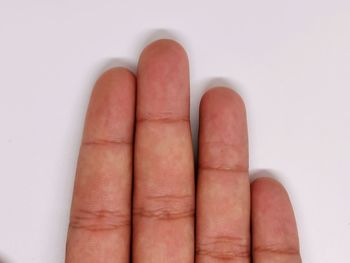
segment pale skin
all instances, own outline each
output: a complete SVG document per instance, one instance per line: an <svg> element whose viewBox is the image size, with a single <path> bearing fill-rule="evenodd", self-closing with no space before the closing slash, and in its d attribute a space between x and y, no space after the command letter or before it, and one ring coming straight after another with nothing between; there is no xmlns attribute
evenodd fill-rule
<svg viewBox="0 0 350 263"><path fill-rule="evenodd" d="M260 178L250 183L248 175L248 142L245 106L240 96L231 89L224 87L213 87L202 96L199 110L198 163L194 162L189 113L189 68L186 52L180 44L171 40L158 40L147 46L141 54L136 75L125 68L114 68L107 71L97 80L90 99L77 169L67 242L66 263L125 263L129 262L156 263L211 263L215 262L260 263L301 263L296 223L288 194L281 184L271 178Z"/></svg>

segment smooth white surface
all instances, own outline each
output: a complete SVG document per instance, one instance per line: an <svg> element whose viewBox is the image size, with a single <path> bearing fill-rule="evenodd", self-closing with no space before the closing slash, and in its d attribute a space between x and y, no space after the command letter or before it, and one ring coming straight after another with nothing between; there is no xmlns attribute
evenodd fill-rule
<svg viewBox="0 0 350 263"><path fill-rule="evenodd" d="M323 1L319 0L213 1L92 1L85 0L67 1L32 1L0 0L0 253L1 263L27 262L32 263L63 262L69 209L76 162L85 111L94 80L104 69L114 65L126 65L135 68L141 48L155 38L170 37L182 42L188 52L191 65L191 96L193 129L197 129L197 110L201 94L212 84L230 84L245 98L249 118L251 170L272 169L288 190L294 205L300 233L301 245L304 262L330 263L349 263L350 227L350 176L349 172L350 138L350 2L346 0Z"/></svg>

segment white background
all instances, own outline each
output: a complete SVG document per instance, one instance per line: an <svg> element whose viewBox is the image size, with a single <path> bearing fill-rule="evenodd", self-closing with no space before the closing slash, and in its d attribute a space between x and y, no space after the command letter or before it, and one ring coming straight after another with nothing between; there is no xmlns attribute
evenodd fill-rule
<svg viewBox="0 0 350 263"><path fill-rule="evenodd" d="M156 0L140 1L62 0L58 1L0 0L0 258L2 263L63 263L69 209L77 156L85 111L92 86L96 77L106 68L117 65L124 65L135 68L141 48L152 40L162 37L169 37L180 41L188 51L191 64L192 123L195 132L197 128L197 112L200 96L210 85L224 84L233 86L245 99L249 116L251 172L261 169L269 169L287 187L294 205L300 234L301 246L304 262L327 263L350 263L350 176L349 172L350 140L350 2L346 0L296 0L194 1L182 0L172 1Z"/></svg>

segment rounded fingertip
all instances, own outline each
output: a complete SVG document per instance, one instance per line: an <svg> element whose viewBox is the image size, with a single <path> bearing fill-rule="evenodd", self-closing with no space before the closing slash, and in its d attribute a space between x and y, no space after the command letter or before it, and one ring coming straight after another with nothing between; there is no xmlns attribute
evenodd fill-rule
<svg viewBox="0 0 350 263"><path fill-rule="evenodd" d="M125 67L113 67L103 72L97 80L97 83L102 82L118 82L127 80L128 81L132 80L132 82L135 78L135 76L133 72L127 68Z"/></svg>
<svg viewBox="0 0 350 263"><path fill-rule="evenodd" d="M232 97L236 96L240 98L242 100L239 94L231 88L230 87L222 86L215 86L217 87L212 87L205 92L203 96L204 97L212 95L212 94L224 96L228 96Z"/></svg>
<svg viewBox="0 0 350 263"><path fill-rule="evenodd" d="M138 94L137 99L137 118L143 119L146 118L178 118L189 119L189 104L190 100L189 83L189 68L187 56L183 47L175 41L167 39L162 39L151 43L145 48L140 56L137 73L137 90Z"/></svg>
<svg viewBox="0 0 350 263"><path fill-rule="evenodd" d="M212 88L211 88L203 94L201 101L201 107L208 105L206 104L213 105L222 105L222 107L224 107L228 106L233 107L237 109L240 109L245 112L245 104L243 98L236 92L232 89L228 87L214 87Z"/></svg>
<svg viewBox="0 0 350 263"><path fill-rule="evenodd" d="M105 100L105 96L109 97L108 101L113 101L119 98L119 99L126 100L124 104L128 101L132 102L134 99L136 87L136 78L132 71L127 68L123 67L115 67L109 69L102 73L96 81L93 91L91 99L100 99Z"/></svg>
<svg viewBox="0 0 350 263"><path fill-rule="evenodd" d="M251 211L253 238L253 247L257 257L258 256L256 252L260 247L268 247L272 244L276 244L279 251L286 251L289 253L280 253L286 255L300 258L297 228L292 205L287 192L281 183L274 179L269 177L262 177L255 180L251 183ZM294 262L300 262L299 260Z"/></svg>
<svg viewBox="0 0 350 263"><path fill-rule="evenodd" d="M143 50L140 56L139 64L142 64L145 60L148 63L156 62L160 59L166 62L170 61L179 60L179 61L184 60L187 64L188 58L187 53L182 45L176 41L171 39L159 39L147 45Z"/></svg>
<svg viewBox="0 0 350 263"><path fill-rule="evenodd" d="M136 79L131 71L123 67L116 67L106 71L97 79L91 95L86 118L84 136L84 140L105 139L117 139L115 138L132 141L133 132L135 106Z"/></svg>
<svg viewBox="0 0 350 263"><path fill-rule="evenodd" d="M185 50L182 45L178 42L172 39L164 38L163 39L159 39L152 42L147 45L144 49L144 51L148 49L156 48L160 48L165 47L166 49L171 48L177 49L181 50L185 52Z"/></svg>
<svg viewBox="0 0 350 263"><path fill-rule="evenodd" d="M248 142L246 116L244 103L241 97L231 89L226 87L216 87L207 91L202 97L199 110L200 114L199 121L199 142L200 154L202 157L201 162L207 165L229 167L232 169L244 170L248 170ZM212 157L217 154L216 158Z"/></svg>
<svg viewBox="0 0 350 263"><path fill-rule="evenodd" d="M261 192L282 192L280 191L286 192L286 191L283 185L278 181L277 180L270 177L261 177L256 179L251 183L251 187L252 191L260 193Z"/></svg>
<svg viewBox="0 0 350 263"><path fill-rule="evenodd" d="M216 129L221 128L223 136L230 136L226 139L230 140L231 137L241 138L242 136L238 134L233 134L232 129L237 131L239 130L246 134L246 114L245 105L243 100L241 96L236 92L230 88L226 87L214 87L205 92L205 93L202 97L200 104L200 119L205 123L211 126L215 123Z"/></svg>
<svg viewBox="0 0 350 263"><path fill-rule="evenodd" d="M278 181L272 178L268 177L262 177L255 180L251 183L251 194L253 206L266 206L280 204L290 204L289 195L287 191L283 185Z"/></svg>

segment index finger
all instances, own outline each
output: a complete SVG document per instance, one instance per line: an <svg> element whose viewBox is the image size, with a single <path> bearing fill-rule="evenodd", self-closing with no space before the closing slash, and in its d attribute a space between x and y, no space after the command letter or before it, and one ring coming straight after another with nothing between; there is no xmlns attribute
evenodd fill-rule
<svg viewBox="0 0 350 263"><path fill-rule="evenodd" d="M127 69L117 68L108 71L98 80L92 94L86 119L85 128L78 163L67 243L66 263L99 263L116 262L124 263L129 262L130 244L130 218L132 174L132 150L134 118L135 84L135 78Z"/></svg>

